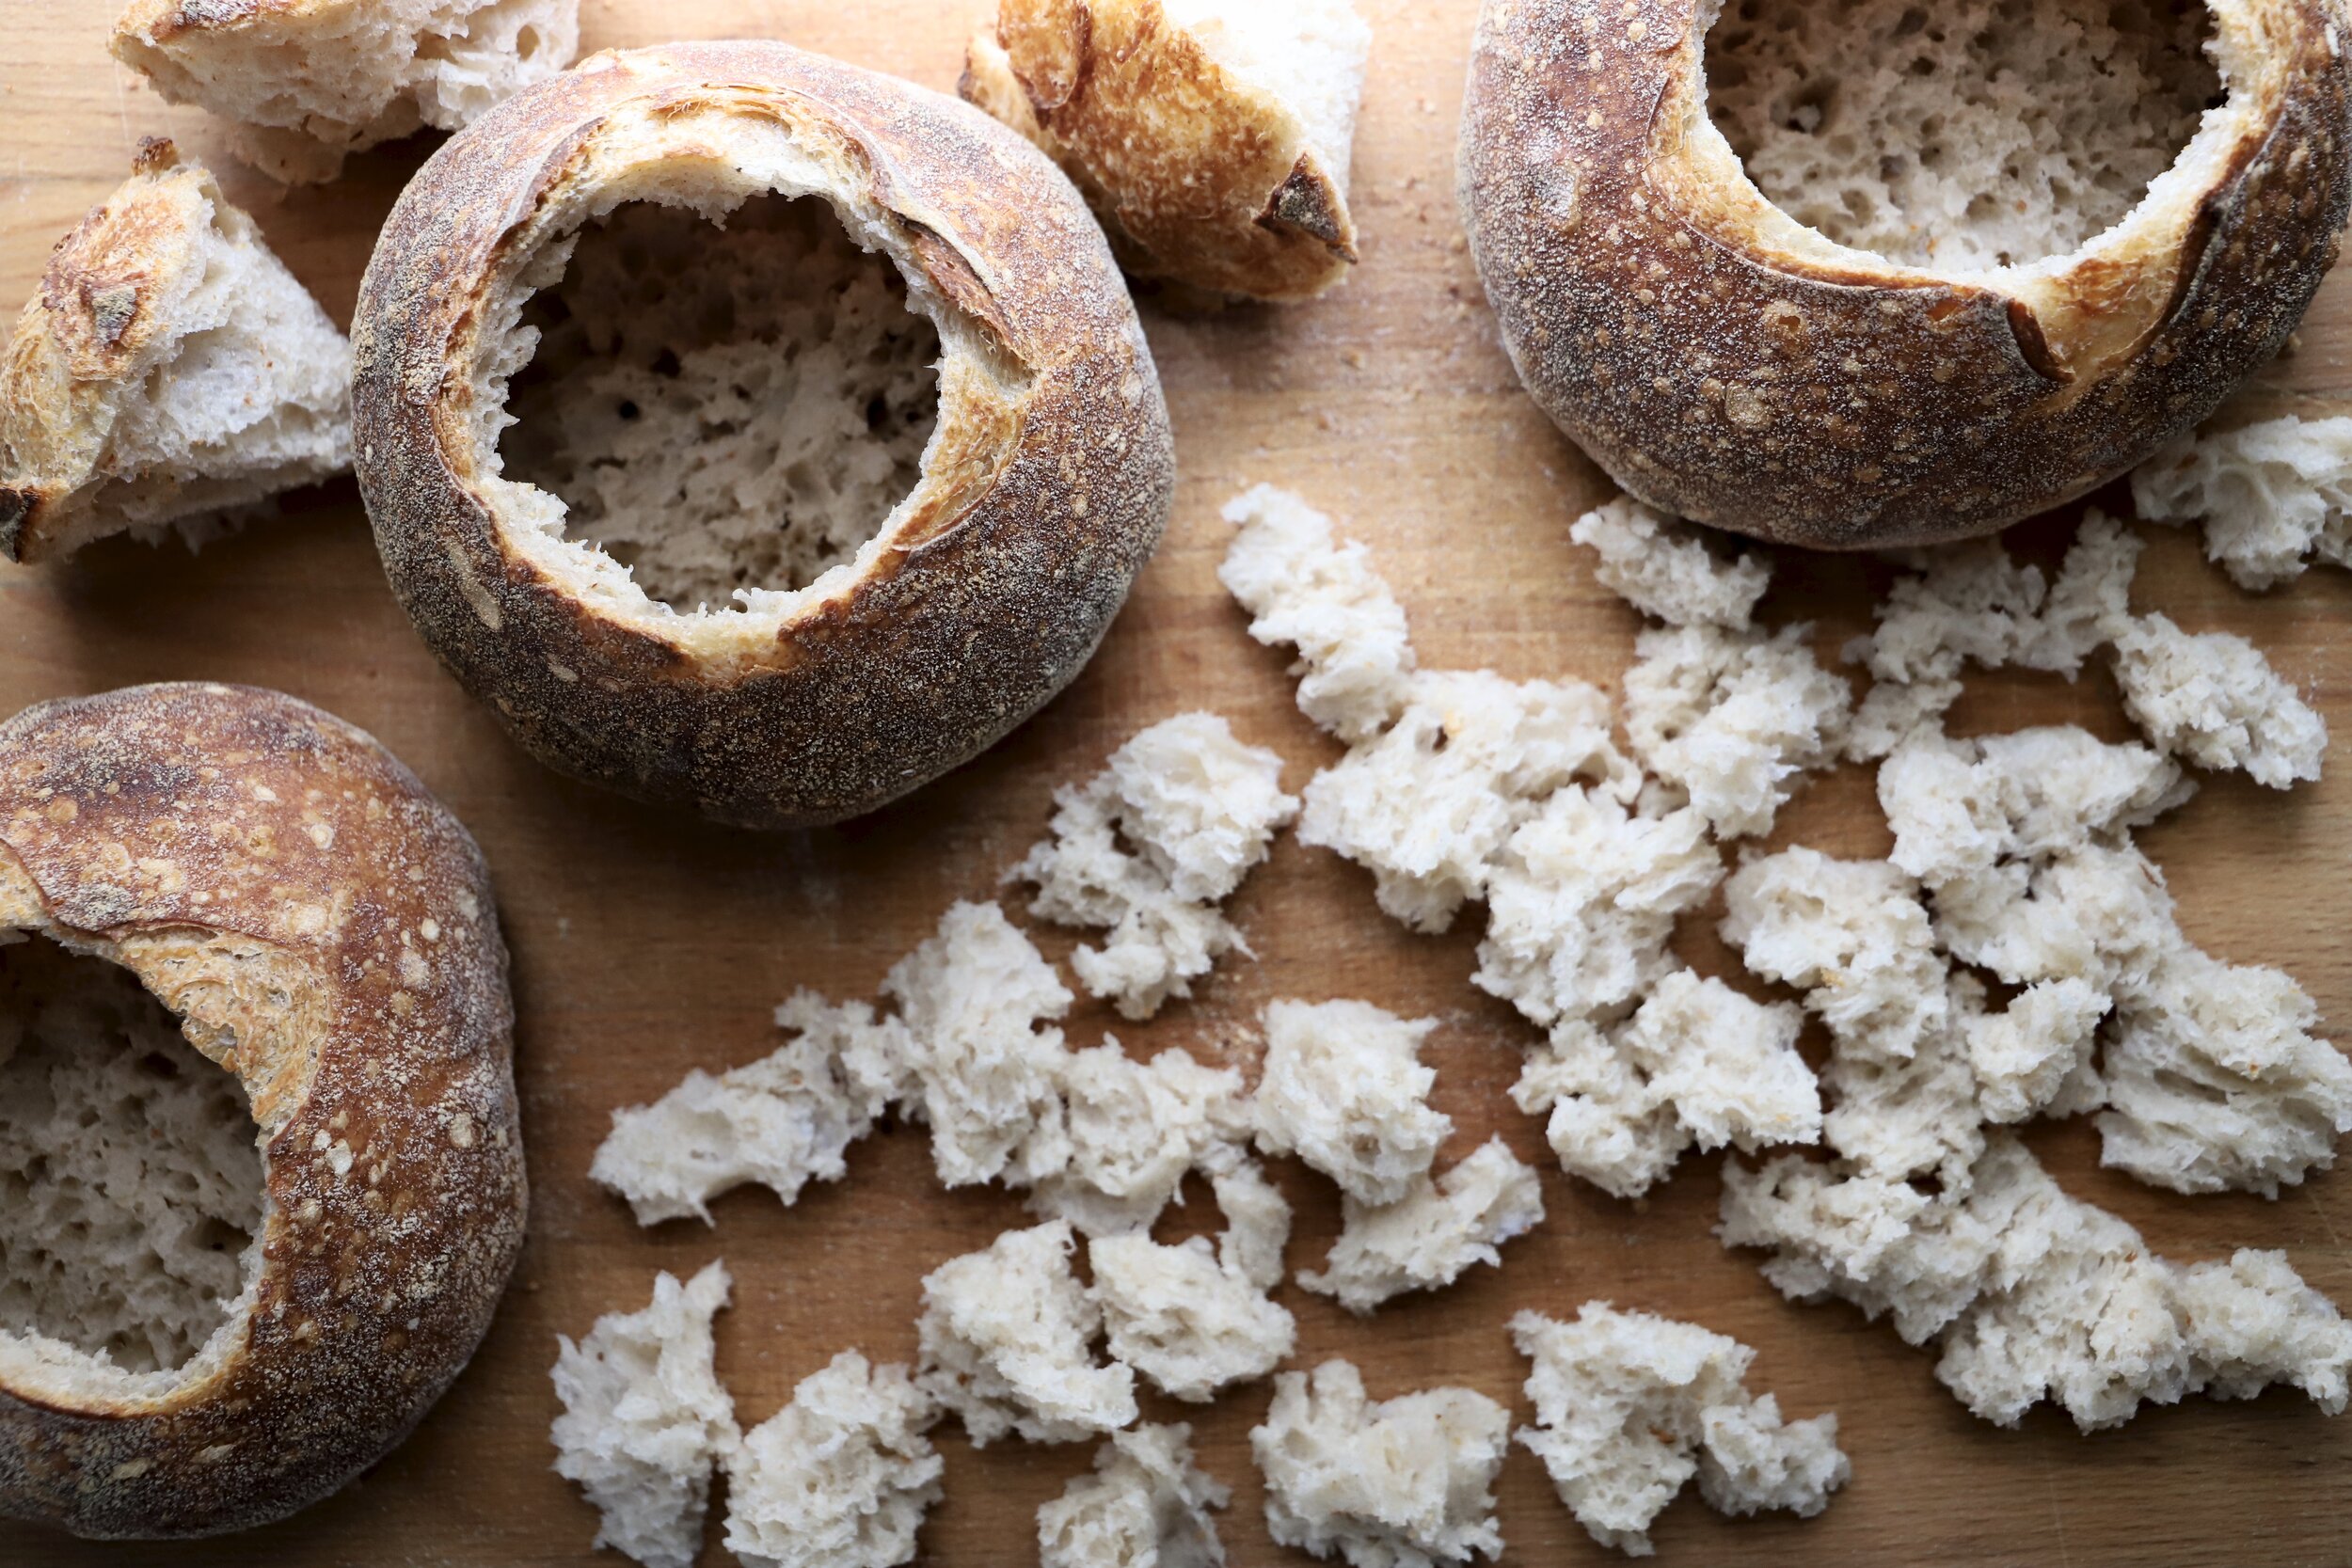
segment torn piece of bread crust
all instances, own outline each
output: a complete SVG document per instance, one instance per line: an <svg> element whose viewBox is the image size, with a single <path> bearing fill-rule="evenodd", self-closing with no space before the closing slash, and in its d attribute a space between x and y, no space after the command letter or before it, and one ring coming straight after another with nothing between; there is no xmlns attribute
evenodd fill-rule
<svg viewBox="0 0 2352 1568"><path fill-rule="evenodd" d="M364 280L355 322L357 466L385 565L405 608L443 661L543 762L642 800L691 805L722 822L769 828L839 821L908 793L988 749L1069 683L1091 656L1161 534L1173 491L1173 444L1148 345L1095 221L1047 158L968 104L779 44L729 41L602 55L492 109L434 156L393 210ZM940 335L939 417L915 487L854 555L803 589L750 593L740 609L683 612L649 596L618 559L565 533L563 502L501 469L508 379L529 364L537 337L523 316L532 294L556 283L583 227L632 201L689 210L715 222L767 196L822 198L856 245L889 261Z"/></svg>
<svg viewBox="0 0 2352 1568"><path fill-rule="evenodd" d="M289 185L333 180L347 154L430 127L454 131L518 89L567 67L578 48L578 0L134 0L116 24L109 45L117 59L141 71L168 103L199 104L234 123L233 145L244 161Z"/></svg>
<svg viewBox="0 0 2352 1568"><path fill-rule="evenodd" d="M0 559L27 563L61 558L95 539L124 531L153 540L169 525L260 502L282 490L326 479L350 466L349 346L324 310L270 250L246 214L229 203L202 166L182 161L167 139L143 143L132 175L55 248L37 294L24 309L0 365Z"/></svg>
<svg viewBox="0 0 2352 1568"><path fill-rule="evenodd" d="M1533 397L1628 491L1665 512L1786 543L1829 548L1879 547L1979 535L2078 497L2136 465L2201 420L2287 341L2333 260L2352 185L2352 74L2337 7L2321 0L2215 0L2213 56L2228 96L2126 216L2060 257L1979 271L1915 265L1834 242L1767 200L1708 114L1705 32L1719 8L1682 0L1487 0L1482 10L1462 127L1460 182L1472 250L1514 360Z"/></svg>
<svg viewBox="0 0 2352 1568"><path fill-rule="evenodd" d="M1218 293L1279 302L1306 299L1339 283L1356 259L1356 229L1347 206L1350 151L1371 35L1348 0L1293 0L1279 6L1238 0L999 0L998 15L971 40L961 94L1028 137L1058 161L1101 216L1125 266L1137 276L1164 277Z"/></svg>
<svg viewBox="0 0 2352 1568"><path fill-rule="evenodd" d="M0 728L0 924L122 965L180 1018L188 1043L239 1078L260 1130L265 1209L238 1298L195 1356L177 1369L135 1372L41 1335L0 1331L0 1515L104 1538L185 1537L235 1530L284 1517L334 1491L402 1441L464 1367L489 1323L522 1243L527 1191L512 1067L512 1010L502 945L483 858L462 826L373 738L295 699L253 689L186 683L38 705Z"/></svg>

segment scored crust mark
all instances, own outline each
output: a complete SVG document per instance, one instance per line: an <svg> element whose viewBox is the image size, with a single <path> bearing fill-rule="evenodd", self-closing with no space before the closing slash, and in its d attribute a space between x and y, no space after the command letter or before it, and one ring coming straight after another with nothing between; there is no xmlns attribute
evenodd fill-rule
<svg viewBox="0 0 2352 1568"><path fill-rule="evenodd" d="M764 590L798 591L852 559L917 483L937 414L938 329L906 309L904 285L885 261L858 250L821 200L751 199L715 230L694 214L642 202L621 208L580 235L562 285L536 294L523 317L539 348L514 384L502 452L510 476L558 495L566 504L564 537L594 546L629 568L645 594L688 612L755 601Z"/></svg>

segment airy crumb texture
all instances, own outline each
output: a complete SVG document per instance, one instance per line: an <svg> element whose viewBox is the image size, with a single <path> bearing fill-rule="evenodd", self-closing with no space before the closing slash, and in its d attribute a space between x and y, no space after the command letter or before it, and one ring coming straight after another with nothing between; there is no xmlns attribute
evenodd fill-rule
<svg viewBox="0 0 2352 1568"><path fill-rule="evenodd" d="M909 309L904 283L887 259L861 250L823 198L768 195L746 200L715 226L695 211L646 202L627 203L574 238L561 282L533 295L522 319L535 352L514 382L501 451L507 476L561 498L564 537L592 546L629 569L646 595L681 612L767 608L859 556L918 482L938 410L939 338L932 321Z"/></svg>
<svg viewBox="0 0 2352 1568"><path fill-rule="evenodd" d="M904 1057L911 1042L898 1020L879 1019L865 1003L837 1005L803 990L777 1008L776 1023L794 1037L770 1056L715 1077L698 1069L657 1102L614 1111L612 1131L594 1156L590 1178L628 1199L641 1226L691 1215L710 1224L709 1200L750 1181L765 1184L790 1205L807 1181L840 1180L848 1145L866 1135L884 1105L882 1096L857 1080L846 1063Z"/></svg>
<svg viewBox="0 0 2352 1568"><path fill-rule="evenodd" d="M651 1305L634 1313L604 1315L579 1345L562 1336L552 1381L564 1409L552 1427L559 1474L580 1485L603 1516L594 1545L611 1546L650 1568L689 1568L700 1552L711 1470L730 1458L739 1438L731 1399L715 1376L712 1318L727 1302L732 1281L723 1262L712 1262L683 1286L666 1271L658 1275Z"/></svg>
<svg viewBox="0 0 2352 1568"><path fill-rule="evenodd" d="M2069 977L2026 987L2000 1012L1978 1014L1963 1021L1965 1050L1979 1108L1989 1121L2010 1124L2042 1113L2063 1116L2092 1108L2106 1098L2109 1086L2096 1077L2092 1065L2097 1028L2112 1008L2110 998L2083 979Z"/></svg>
<svg viewBox="0 0 2352 1568"><path fill-rule="evenodd" d="M1943 961L1916 883L1897 865L1882 861L1837 861L1804 846L1751 861L1727 884L1722 933L1755 974L1799 988L1842 1047L1879 1057L1909 1057L1923 1038L1944 1022Z"/></svg>
<svg viewBox="0 0 2352 1568"><path fill-rule="evenodd" d="M2220 101L2218 75L2201 52L2207 23L2202 7L2154 0L1952 0L1926 8L1899 0L1733 0L1720 7L1705 44L1709 113L1760 189L1791 216L1840 243L1901 262L1950 272L2021 265L2070 251L2122 219L2196 132L2205 110Z"/></svg>
<svg viewBox="0 0 2352 1568"><path fill-rule="evenodd" d="M2134 619L2116 634L2116 674L2127 711L2156 746L2210 770L2242 770L2263 784L2280 789L2319 778L2328 735L2323 719L2273 669L2258 648L2246 640L2228 633L2189 634L2159 612Z"/></svg>
<svg viewBox="0 0 2352 1568"><path fill-rule="evenodd" d="M2059 1404L2086 1432L2128 1421L2144 1401L2169 1404L2192 1392L2241 1399L2274 1382L2296 1386L2331 1415L2345 1408L2352 1327L2276 1253L2240 1251L2228 1262L2183 1267L2150 1254L2140 1235L2118 1217L2067 1196L2013 1136L1997 1132L1964 1179L1931 1197L1912 1184L1784 1157L1755 1172L1727 1164L1721 1235L1727 1245L1772 1248L1764 1275L1792 1299L1842 1298L1891 1322L1910 1343L1941 1342L1938 1375L1977 1416L2008 1426L2043 1398Z"/></svg>
<svg viewBox="0 0 2352 1568"><path fill-rule="evenodd" d="M1396 1295L1448 1286L1475 1264L1501 1265L1500 1246L1539 1225L1545 1212L1535 1171L1516 1158L1497 1136L1438 1178L1420 1177L1393 1202L1372 1207L1348 1195L1343 1198L1343 1229L1321 1273L1301 1273L1297 1281L1306 1290L1336 1298L1352 1312L1364 1315Z"/></svg>
<svg viewBox="0 0 2352 1568"><path fill-rule="evenodd" d="M169 103L197 104L236 123L235 143L242 159L287 184L333 180L347 154L429 126L449 131L462 127L523 87L564 70L578 50L578 0L329 0L297 6L198 6L176 0L135 0L110 40L116 57L142 71Z"/></svg>
<svg viewBox="0 0 2352 1568"><path fill-rule="evenodd" d="M1646 615L1671 626L1710 625L1729 630L1749 628L1756 605L1771 583L1772 562L1762 551L1752 551L1726 562L1714 552L1700 531L1624 496L1581 516L1569 529L1572 540L1593 549L1598 558L1595 573L1601 584Z"/></svg>
<svg viewBox="0 0 2352 1568"><path fill-rule="evenodd" d="M1365 546L1338 538L1330 521L1294 494L1262 483L1227 503L1221 515L1238 531L1219 568L1220 582L1253 617L1248 633L1262 644L1289 644L1297 650L1298 706L1317 725L1351 744L1368 740L1392 721L1403 708L1415 662L1404 610L1371 564Z"/></svg>
<svg viewBox="0 0 2352 1568"><path fill-rule="evenodd" d="M1404 1021L1368 1003L1275 1001L1262 1016L1266 1048L1254 1102L1258 1147L1271 1154L1295 1153L1362 1204L1395 1203L1427 1172L1453 1123L1426 1103L1436 1074L1417 1059L1421 1043L1436 1026L1436 1020Z"/></svg>
<svg viewBox="0 0 2352 1568"><path fill-rule="evenodd" d="M1117 1434L1096 1450L1093 1472L1074 1478L1060 1496L1039 1509L1040 1568L1223 1568L1226 1559L1212 1513L1230 1503L1230 1489L1195 1467L1187 1425L1144 1425Z"/></svg>
<svg viewBox="0 0 2352 1568"><path fill-rule="evenodd" d="M801 1383L787 1406L745 1435L730 1465L726 1545L747 1568L894 1568L915 1559L917 1534L927 1511L942 1497L944 1464L926 1436L939 1411L900 1365L871 1367L862 1354L850 1350Z"/></svg>
<svg viewBox="0 0 2352 1568"><path fill-rule="evenodd" d="M1584 1305L1572 1323L1524 1311L1512 1321L1513 1341L1533 1365L1525 1386L1537 1423L1518 1431L1517 1439L1543 1461L1565 1504L1597 1542L1636 1557L1653 1554L1646 1528L1695 1473L1708 1505L1732 1515L1782 1508L1808 1517L1820 1513L1851 1470L1837 1444L1835 1414L1785 1423L1773 1396L1752 1397L1742 1385L1756 1353L1735 1340L1692 1324L1596 1302Z"/></svg>
<svg viewBox="0 0 2352 1568"><path fill-rule="evenodd" d="M37 294L23 309L0 363L0 558L30 562L60 558L101 537L127 531L151 542L176 524L197 544L196 524L256 505L286 489L321 481L351 467L351 347L320 306L268 247L249 215L230 203L201 166L179 161L168 141L146 144L135 173L57 245Z"/></svg>
<svg viewBox="0 0 2352 1568"><path fill-rule="evenodd" d="M1240 744L1222 717L1193 712L1150 726L1114 752L1105 770L1086 784L1057 790L1052 838L1037 846L1009 878L1037 885L1032 913L1064 926L1110 929L1103 947L1080 945L1071 963L1090 994L1113 999L1123 1017L1151 1018L1169 997L1190 997L1192 983L1228 951L1248 946L1217 907L1266 856L1275 832L1296 814L1298 802L1280 789L1281 757L1270 751Z"/></svg>
<svg viewBox="0 0 2352 1568"><path fill-rule="evenodd" d="M1805 642L1811 628L1799 624L1770 636L1700 625L1645 631L1637 642L1637 661L1624 675L1625 725L1630 747L1649 771L1683 795L1721 839L1765 834L1806 771L1832 766L1845 744L1853 699L1845 680L1820 668Z"/></svg>
<svg viewBox="0 0 2352 1568"><path fill-rule="evenodd" d="M1263 1377L1290 1354L1296 1338L1295 1319L1241 1271L1239 1249L1228 1247L1223 1258L1207 1239L1196 1237L1177 1245L1161 1245L1140 1235L1097 1239L1089 1248L1095 1293L1104 1314L1109 1354L1180 1401L1205 1402L1229 1385Z"/></svg>
<svg viewBox="0 0 2352 1568"><path fill-rule="evenodd" d="M2185 436L2132 472L2132 491L2138 516L2152 522L2201 522L2207 554L2241 586L2258 593L2300 576L2312 561L2352 567L2352 415L2308 420L2290 415L2229 430Z"/></svg>
<svg viewBox="0 0 2352 1568"><path fill-rule="evenodd" d="M179 1369L207 1342L246 1289L249 1247L263 1220L263 1170L258 1132L239 1079L190 1047L174 1019L128 970L99 958L73 956L44 939L0 938L0 1334L96 1359L131 1373Z"/></svg>
<svg viewBox="0 0 2352 1568"><path fill-rule="evenodd" d="M1582 1023L1564 1023L1530 1056L1511 1097L1529 1115L1548 1114L1547 1137L1565 1170L1621 1197L1639 1197L1665 1175L1693 1142L1708 1149L1731 1143L1750 1151L1768 1144L1813 1143L1820 1138L1822 1114L1816 1078L1795 1049L1802 1015L1789 1004L1760 1005L1716 980L1678 969L1660 981L1632 1018L1606 1032Z"/></svg>
<svg viewBox="0 0 2352 1568"><path fill-rule="evenodd" d="M947 911L935 933L890 971L882 989L899 1006L908 1053L902 1061L875 1063L862 1071L863 1082L880 1085L930 1128L935 1166L943 1183L952 1188L1001 1179L1010 1184L1028 1185L1062 1172L1072 1148L1059 1085L1070 1055L1059 1029L1039 1025L1066 1012L1073 999L1049 964L995 904L958 903Z"/></svg>
<svg viewBox="0 0 2352 1568"><path fill-rule="evenodd" d="M1072 1150L1064 1172L1041 1181L1030 1195L1029 1207L1042 1216L1067 1218L1078 1231L1096 1236L1149 1230L1193 1168L1224 1163L1251 1134L1250 1116L1239 1073L1200 1066L1183 1047L1169 1048L1144 1063L1129 1058L1115 1039L1071 1055L1062 1066L1061 1083Z"/></svg>
<svg viewBox="0 0 2352 1568"><path fill-rule="evenodd" d="M1355 1568L1428 1568L1502 1555L1502 1545L1491 1486L1508 1448L1509 1414L1502 1405L1470 1389L1444 1386L1373 1402L1354 1365L1334 1358L1307 1372L1282 1372L1265 1422L1251 1431L1251 1444L1267 1488L1266 1514L1273 1540L1327 1560L1336 1552Z"/></svg>
<svg viewBox="0 0 2352 1568"><path fill-rule="evenodd" d="M919 1322L919 1385L961 1421L974 1446L981 1447L1009 1433L1033 1443L1070 1442L1125 1427L1136 1418L1133 1370L1123 1365L1099 1366L1089 1349L1102 1329L1101 1308L1072 1270L1073 1230L1059 1220L1034 1228L1005 1232L988 1248L952 1259L924 1278L925 1310Z"/></svg>

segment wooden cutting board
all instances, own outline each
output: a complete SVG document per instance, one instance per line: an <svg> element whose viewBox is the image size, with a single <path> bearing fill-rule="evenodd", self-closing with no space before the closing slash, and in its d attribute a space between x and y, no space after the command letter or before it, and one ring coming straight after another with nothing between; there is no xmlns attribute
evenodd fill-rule
<svg viewBox="0 0 2352 1568"><path fill-rule="evenodd" d="M516 966L519 1071L535 1194L529 1248L487 1344L412 1441L342 1495L278 1527L210 1544L87 1546L41 1532L0 1530L0 1563L510 1565L589 1561L595 1515L548 1467L554 1337L645 1300L657 1267L684 1274L723 1254L739 1284L720 1329L720 1370L749 1426L843 1347L909 1358L922 1274L1025 1219L1009 1194L937 1189L919 1133L892 1132L853 1150L847 1181L813 1189L789 1212L757 1189L720 1202L716 1223L643 1230L583 1174L613 1108L772 1049L771 1006L800 985L864 997L954 898L986 898L1047 822L1050 795L1148 721L1203 706L1286 755L1294 791L1338 752L1295 712L1280 654L1254 645L1215 579L1224 499L1260 479L1294 485L1367 540L1409 609L1423 663L1612 682L1629 660L1635 617L1598 588L1565 527L1605 487L1518 390L1465 251L1453 198L1454 138L1475 0L1362 0L1376 34L1355 173L1364 262L1344 289L1310 308L1198 315L1144 305L1179 437L1183 479L1172 531L1099 658L1068 694L991 755L902 805L836 832L754 838L596 794L529 762L435 664L390 598L348 482L197 556L112 542L62 569L0 573L0 708L138 682L207 676L285 688L379 735L470 825L492 862ZM1694 1158L1645 1203L1621 1203L1557 1174L1535 1127L1503 1097L1532 1030L1470 986L1476 917L1442 939L1413 938L1376 913L1363 872L1286 839L1233 905L1254 950L1124 1043L1247 1061L1253 1015L1266 998L1353 996L1443 1021L1431 1046L1456 1158L1497 1129L1546 1175L1547 1221L1492 1269L1360 1322L1290 1286L1303 1364L1351 1356L1378 1396L1455 1382L1525 1408L1505 1321L1521 1307L1567 1314L1592 1297L1692 1319L1758 1347L1755 1381L1794 1415L1837 1411L1854 1479L1820 1519L1727 1522L1686 1495L1655 1532L1664 1562L2331 1563L2352 1561L2352 1419L2329 1422L2295 1394L2158 1411L2090 1439L2045 1407L2008 1433L1970 1418L1931 1378L1931 1360L1847 1307L1791 1306L1712 1239L1718 1160ZM345 321L375 229L424 146L363 156L336 185L281 195L230 164L205 116L167 108L103 50L112 4L0 1L0 307L28 296L51 243L122 176L138 137L167 132L207 159L337 319ZM2290 968L2339 1028L2352 1028L2351 775L2344 744L2328 783L2282 796L2226 778L2143 839L2167 870L2190 933L2226 957ZM589 48L726 36L776 37L951 89L976 0L586 0ZM2097 1168L2095 1137L2082 1124L2037 1127L2030 1139L2074 1192L2114 1208L2182 1260L2281 1246L2314 1285L2352 1307L2352 1172L2320 1176L2277 1200L2157 1195ZM2159 530L2140 578L2139 605L2255 638L2352 740L2352 582L2331 571L2255 599L2201 563L2192 537ZM1090 1460L1087 1447L970 1449L946 1427L947 1495L923 1533L926 1560L956 1565L1034 1561L1034 1510ZM1261 1383L1203 1410L1150 1402L1151 1418L1194 1421L1205 1466L1234 1488L1224 1533L1237 1565L1307 1560L1269 1544L1247 1436L1270 1397ZM2112 739L2128 733L2106 679L1979 678L1956 721L1971 730L2079 721ZM1817 621L1825 656L1866 625L1874 572L1851 560L1785 559L1768 612ZM1606 1562L1518 1449L1499 1483L1510 1562ZM1814 785L1773 839L1859 856L1888 845L1867 778L1855 771ZM2352 282L2337 277L2271 381L2282 397L2352 392ZM1279 1172L1300 1211L1290 1265L1313 1267L1338 1227L1329 1186L1293 1165ZM1090 1006L1071 1020L1073 1043L1090 1044L1117 1021ZM2065 529L2036 525L2017 546L2052 557ZM1724 972L1721 946L1694 927L1691 958ZM1177 1229L1216 1225L1202 1194Z"/></svg>

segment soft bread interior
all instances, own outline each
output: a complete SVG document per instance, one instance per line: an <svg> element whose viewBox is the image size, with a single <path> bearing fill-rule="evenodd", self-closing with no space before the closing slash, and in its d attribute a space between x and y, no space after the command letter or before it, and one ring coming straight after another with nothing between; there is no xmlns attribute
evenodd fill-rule
<svg viewBox="0 0 2352 1568"><path fill-rule="evenodd" d="M753 197L716 228L692 212L641 201L616 210L580 233L562 282L533 298L523 321L539 334L536 356L512 384L513 426L501 446L508 474L562 498L566 539L593 546L630 569L644 592L681 610L726 610L806 586L856 556L916 483L937 415L938 330L907 308L905 286L888 262L857 247L822 199Z"/></svg>
<svg viewBox="0 0 2352 1568"><path fill-rule="evenodd" d="M1189 33L1210 57L1236 78L1281 102L1299 119L1308 145L1320 155L1327 174L1343 197L1347 188L1351 149L1369 47L1370 32L1348 0L1292 0L1286 4L1268 4L1262 0L1162 0L1170 21Z"/></svg>
<svg viewBox="0 0 2352 1568"><path fill-rule="evenodd" d="M0 1361L20 1388L24 1362L39 1367L44 1385L133 1391L188 1364L225 1323L254 1275L266 1198L258 1132L238 1078L189 1046L173 1017L129 971L99 958L73 955L47 940L14 933L0 952Z"/></svg>
<svg viewBox="0 0 2352 1568"><path fill-rule="evenodd" d="M1952 274L2021 266L2074 250L2125 218L2223 99L2220 76L2202 50L2210 18L2197 0L1728 0L1705 39L1708 112L1758 188L1789 216L1838 244L1898 262Z"/></svg>

